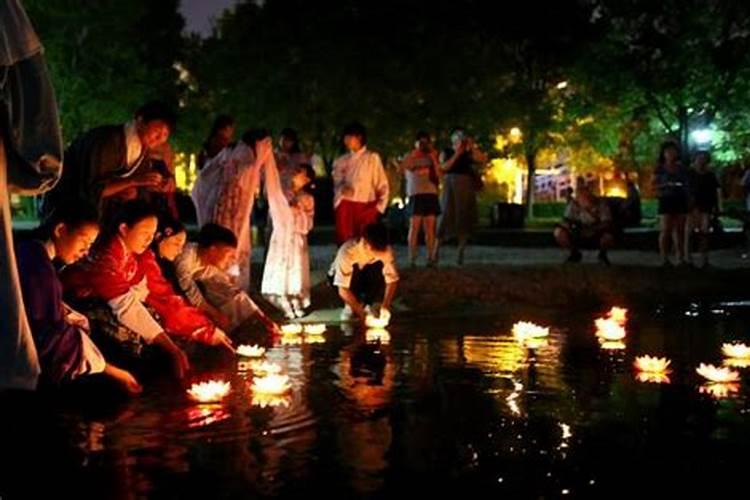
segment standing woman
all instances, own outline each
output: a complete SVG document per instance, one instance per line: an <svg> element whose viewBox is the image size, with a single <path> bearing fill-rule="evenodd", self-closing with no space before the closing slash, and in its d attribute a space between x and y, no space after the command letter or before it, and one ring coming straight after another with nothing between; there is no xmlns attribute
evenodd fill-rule
<svg viewBox="0 0 750 500"><path fill-rule="evenodd" d="M235 122L234 118L228 115L220 115L215 118L209 134L198 155L197 162L197 169L201 171L208 161L212 159L232 143L235 132Z"/></svg>
<svg viewBox="0 0 750 500"><path fill-rule="evenodd" d="M686 264L685 255L685 237L686 219L689 207L689 172L680 162L680 149L676 143L669 141L661 145L657 166L654 172L653 185L658 197L658 212L660 219L659 247L663 267L671 267L670 254L672 243L676 252L679 266Z"/></svg>
<svg viewBox="0 0 750 500"><path fill-rule="evenodd" d="M419 233L423 229L427 249L428 267L434 267L437 261L436 228L437 217L440 213L440 203L438 195L440 164L429 133L422 131L417 134L416 148L400 163L406 179L406 187L410 220L408 241L410 262L412 267L416 266Z"/></svg>
<svg viewBox="0 0 750 500"><path fill-rule="evenodd" d="M479 166L486 162L487 158L478 148L471 137L467 136L463 128L455 128L451 134L452 147L443 151L441 168L444 173L444 181L441 202L442 214L438 226L438 246L447 240L456 238L458 243L457 265L463 265L465 248L469 238L472 233L478 219L477 200L477 191L482 188L478 170Z"/></svg>

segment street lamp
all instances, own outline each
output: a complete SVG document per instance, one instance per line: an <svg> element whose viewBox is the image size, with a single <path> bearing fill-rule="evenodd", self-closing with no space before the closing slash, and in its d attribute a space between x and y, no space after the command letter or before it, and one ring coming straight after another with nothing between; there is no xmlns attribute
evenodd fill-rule
<svg viewBox="0 0 750 500"><path fill-rule="evenodd" d="M714 131L707 128L693 130L690 135L692 139L697 145L702 146L710 145L712 143L714 136Z"/></svg>

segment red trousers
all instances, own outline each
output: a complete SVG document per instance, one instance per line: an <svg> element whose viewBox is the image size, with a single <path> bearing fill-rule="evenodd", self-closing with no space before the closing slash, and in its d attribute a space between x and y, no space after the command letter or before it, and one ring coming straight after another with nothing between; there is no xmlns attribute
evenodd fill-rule
<svg viewBox="0 0 750 500"><path fill-rule="evenodd" d="M377 221L380 213L377 209L377 202L355 202L343 199L335 209L336 231L336 242L339 246L350 239L362 236L366 226Z"/></svg>

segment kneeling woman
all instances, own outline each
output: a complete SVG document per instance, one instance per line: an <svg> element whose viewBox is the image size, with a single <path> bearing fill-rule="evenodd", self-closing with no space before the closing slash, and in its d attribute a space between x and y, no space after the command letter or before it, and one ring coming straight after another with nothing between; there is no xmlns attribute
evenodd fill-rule
<svg viewBox="0 0 750 500"><path fill-rule="evenodd" d="M69 266L85 255L99 233L96 213L76 208L60 208L34 233L33 238L17 244L16 255L26 311L41 366L42 381L58 385L86 375L101 373L113 378L130 394L141 393L141 386L130 373L107 362L89 337L89 326L86 317L68 307L62 300L62 285L53 266L53 258Z"/></svg>
<svg viewBox="0 0 750 500"><path fill-rule="evenodd" d="M157 229L158 217L153 210L136 202L125 204L116 218L112 233L96 246L91 257L62 274L66 291L81 303L88 303L87 308L96 325L99 334L131 354L140 355L143 343L157 345L162 348L171 356L178 376L182 377L188 368L187 356L171 339L169 335L187 337L192 340L208 343L221 342L223 334L202 323L186 327L176 318L182 311L149 290L149 283L144 269L139 263L139 256L148 251ZM162 324L155 318L154 313L161 318Z"/></svg>

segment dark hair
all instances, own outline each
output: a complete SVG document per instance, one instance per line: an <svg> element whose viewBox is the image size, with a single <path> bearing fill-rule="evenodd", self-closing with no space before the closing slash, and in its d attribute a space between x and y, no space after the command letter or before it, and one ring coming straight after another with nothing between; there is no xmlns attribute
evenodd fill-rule
<svg viewBox="0 0 750 500"><path fill-rule="evenodd" d="M229 229L214 223L207 223L201 228L197 239L198 247L204 249L216 245L222 245L229 246L236 248L238 243L235 234Z"/></svg>
<svg viewBox="0 0 750 500"><path fill-rule="evenodd" d="M342 135L342 139L347 136L356 136L360 138L362 144L365 145L367 144L367 139L366 128L361 123L357 122L353 122L348 124L344 127Z"/></svg>
<svg viewBox="0 0 750 500"><path fill-rule="evenodd" d="M33 231L32 236L36 239L47 240L52 238L56 226L63 223L68 229L75 230L87 225L94 225L99 227L98 214L93 208L85 205L77 204L60 205L46 217L39 226Z"/></svg>
<svg viewBox="0 0 750 500"><path fill-rule="evenodd" d="M416 140L419 141L423 139L431 140L431 134L425 130L421 130L417 132L416 136Z"/></svg>
<svg viewBox="0 0 750 500"><path fill-rule="evenodd" d="M135 117L141 119L145 124L153 121L162 121L166 123L172 133L174 132L177 120L176 115L172 108L160 101L153 100L155 101L150 101L140 107L135 113Z"/></svg>
<svg viewBox="0 0 750 500"><path fill-rule="evenodd" d="M309 194L314 194L316 174L314 169L311 164L307 163L301 163L296 167L294 171L294 176L298 173L303 172L308 176L309 182L301 189Z"/></svg>
<svg viewBox="0 0 750 500"><path fill-rule="evenodd" d="M704 156L708 163L711 159L711 155L710 151L706 150L699 150L694 153L694 158L696 159L701 156Z"/></svg>
<svg viewBox="0 0 750 500"><path fill-rule="evenodd" d="M249 129L242 134L241 140L247 145L251 147L255 152L255 147L257 142L271 136L271 135L268 129L260 128L255 129Z"/></svg>
<svg viewBox="0 0 750 500"><path fill-rule="evenodd" d="M661 143L658 159L658 165L665 165L665 153L667 149L675 149L679 156L681 152L681 148L677 142L671 140Z"/></svg>
<svg viewBox="0 0 750 500"><path fill-rule="evenodd" d="M162 241L167 238L186 231L186 229L183 223L172 216L172 215L164 213L159 218L159 223L155 242Z"/></svg>
<svg viewBox="0 0 750 500"><path fill-rule="evenodd" d="M159 218L159 213L156 208L142 201L137 200L133 200L124 203L117 211L112 220L111 226L115 231L119 231L119 226L122 224L132 227L138 223L150 217Z"/></svg>
<svg viewBox="0 0 750 500"><path fill-rule="evenodd" d="M293 142L292 151L293 153L297 153L301 152L299 141L299 137L298 133L295 129L287 127L282 130L280 134L280 138L287 138Z"/></svg>
<svg viewBox="0 0 750 500"><path fill-rule="evenodd" d="M363 236L366 242L376 251L384 251L389 245L389 237L387 228L382 222L378 222L376 223L372 223L365 227Z"/></svg>
<svg viewBox="0 0 750 500"><path fill-rule="evenodd" d="M235 125L235 120L232 116L224 114L219 114L214 120L209 134L209 138L214 136L221 130L227 127Z"/></svg>

